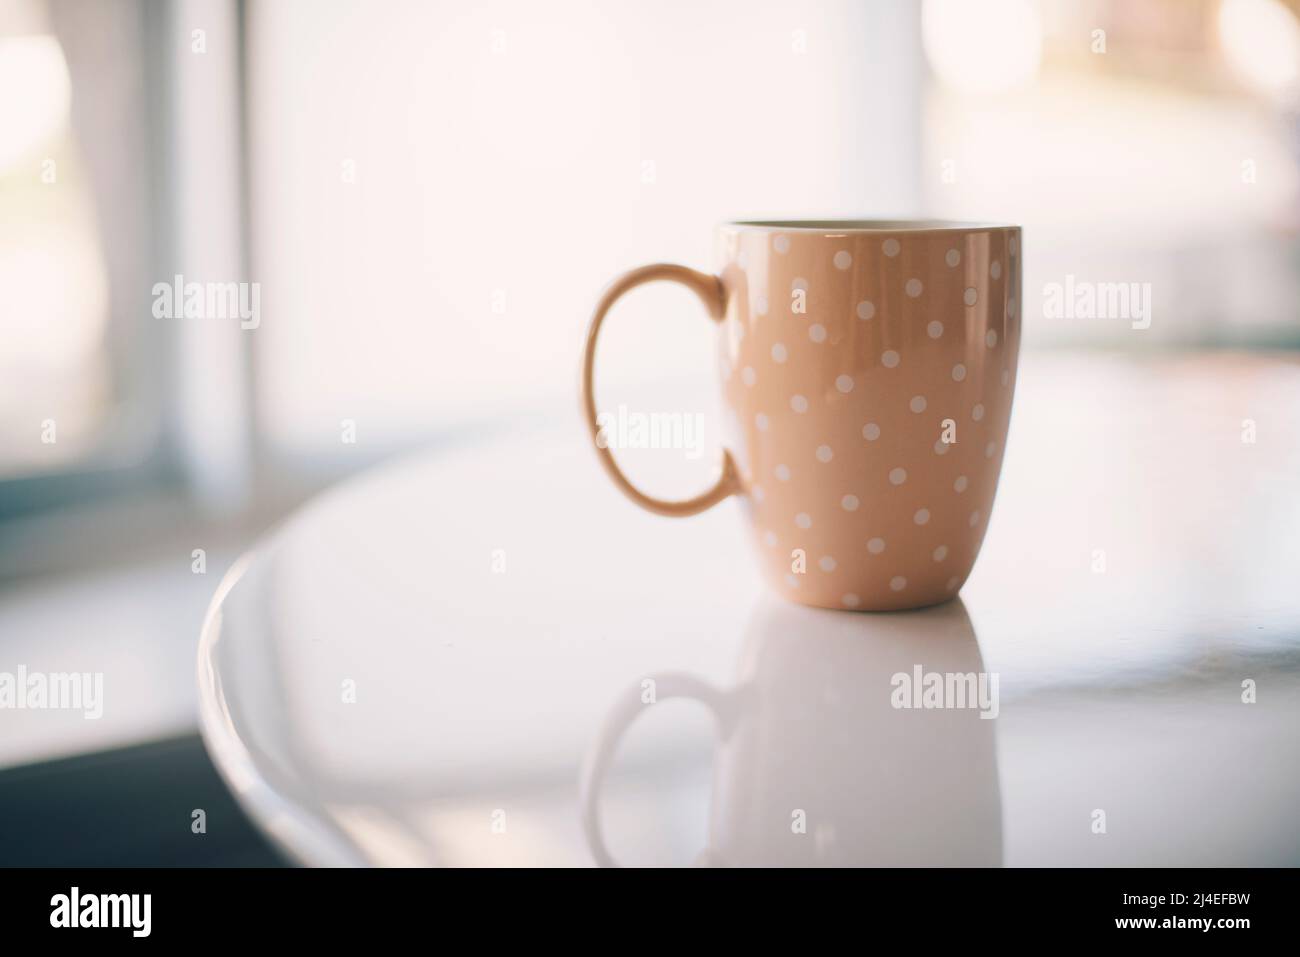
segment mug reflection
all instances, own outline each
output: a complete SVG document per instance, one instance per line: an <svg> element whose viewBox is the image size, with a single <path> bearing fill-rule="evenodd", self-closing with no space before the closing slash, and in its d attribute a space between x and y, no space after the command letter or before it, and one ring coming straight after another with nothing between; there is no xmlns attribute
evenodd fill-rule
<svg viewBox="0 0 1300 957"><path fill-rule="evenodd" d="M920 611L865 615L820 610L772 600L758 605L748 626L735 684L724 690L685 672L652 675L657 700L690 699L706 705L717 728L707 844L698 862L718 866L1001 865L1001 806L995 747L996 676L986 675L975 631L960 599ZM600 791L622 736L643 709L641 678L617 698L586 758L579 787L582 824L594 860L604 866L613 866L600 825Z"/></svg>

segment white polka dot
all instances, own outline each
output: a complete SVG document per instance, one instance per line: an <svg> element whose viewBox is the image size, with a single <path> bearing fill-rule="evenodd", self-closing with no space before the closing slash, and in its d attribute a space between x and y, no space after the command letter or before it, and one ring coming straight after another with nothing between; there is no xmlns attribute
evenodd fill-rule
<svg viewBox="0 0 1300 957"><path fill-rule="evenodd" d="M977 303L978 295L977 290L973 287L967 287L964 292L963 297L964 301L967 306L973 306Z"/></svg>
<svg viewBox="0 0 1300 957"><path fill-rule="evenodd" d="M882 244L882 250L887 257L893 257L897 256L900 250L900 245L897 240L893 238L885 240Z"/></svg>
<svg viewBox="0 0 1300 957"><path fill-rule="evenodd" d="M977 422L982 420L986 411L982 404L977 403L972 409L971 418Z"/></svg>
<svg viewBox="0 0 1300 957"><path fill-rule="evenodd" d="M1000 278L1002 270L1000 261L994 260L990 266L990 275L992 279L996 280Z"/></svg>
<svg viewBox="0 0 1300 957"><path fill-rule="evenodd" d="M906 480L907 476L906 470L901 467L896 467L890 471L888 476L890 483L896 486L903 484Z"/></svg>
<svg viewBox="0 0 1300 957"><path fill-rule="evenodd" d="M760 504L764 501L765 493L762 487L757 485L751 486L750 495L756 503Z"/></svg>
<svg viewBox="0 0 1300 957"><path fill-rule="evenodd" d="M811 517L806 513L798 513L795 517L795 524L800 528L805 530L811 527L812 523Z"/></svg>
<svg viewBox="0 0 1300 957"><path fill-rule="evenodd" d="M973 511L969 517L969 525L972 527L976 526L979 522L981 516L979 511Z"/></svg>
<svg viewBox="0 0 1300 957"><path fill-rule="evenodd" d="M797 576L792 573L785 575L785 583L791 588L796 590L799 586L799 582Z"/></svg>
<svg viewBox="0 0 1300 957"><path fill-rule="evenodd" d="M996 346L998 339L998 333L994 330L988 330L985 337L986 346L992 348Z"/></svg>
<svg viewBox="0 0 1300 957"><path fill-rule="evenodd" d="M1015 255L1017 251L1017 239L1013 236L1009 238L1008 244L1009 250L1012 255Z"/></svg>
<svg viewBox="0 0 1300 957"><path fill-rule="evenodd" d="M916 395L910 400L909 407L913 413L919 413L924 412L927 406L927 402L924 396Z"/></svg>
<svg viewBox="0 0 1300 957"><path fill-rule="evenodd" d="M778 342L774 344L771 349L771 356L774 362L780 364L785 362L788 356L788 352L786 348L783 344Z"/></svg>
<svg viewBox="0 0 1300 957"><path fill-rule="evenodd" d="M789 481L791 476L790 470L786 464L779 464L774 468L774 473L777 479L782 482Z"/></svg>
<svg viewBox="0 0 1300 957"><path fill-rule="evenodd" d="M869 441L874 441L878 439L881 433L880 427L875 422L865 424L862 430L863 438Z"/></svg>
<svg viewBox="0 0 1300 957"><path fill-rule="evenodd" d="M776 252L780 254L786 254L790 247L790 241L788 237L784 235L778 235L773 238L773 247Z"/></svg>
<svg viewBox="0 0 1300 957"><path fill-rule="evenodd" d="M842 596L842 603L845 607L852 608L856 608L860 603L859 596L853 593L847 593Z"/></svg>
<svg viewBox="0 0 1300 957"><path fill-rule="evenodd" d="M934 453L941 456L947 454L949 443L944 442L941 438L935 441L933 449Z"/></svg>
<svg viewBox="0 0 1300 957"><path fill-rule="evenodd" d="M991 441L985 446L985 458L992 458L996 450L996 443Z"/></svg>
<svg viewBox="0 0 1300 957"><path fill-rule="evenodd" d="M778 539L774 532L769 530L764 533L763 540L768 547L775 547L778 543Z"/></svg>
<svg viewBox="0 0 1300 957"><path fill-rule="evenodd" d="M892 350L886 350L881 357L881 362L884 367L889 368L893 368L899 365L900 359L899 352Z"/></svg>
<svg viewBox="0 0 1300 957"><path fill-rule="evenodd" d="M932 320L927 326L927 335L932 339L937 339L941 337L944 331L944 326L939 320Z"/></svg>
<svg viewBox="0 0 1300 957"><path fill-rule="evenodd" d="M1016 310L1016 304L1014 299L1008 299L1006 307L1006 314L1009 318L1014 317Z"/></svg>
<svg viewBox="0 0 1300 957"><path fill-rule="evenodd" d="M921 508L914 513L913 519L915 524L919 526L923 526L929 522L931 516L929 510L925 508Z"/></svg>
<svg viewBox="0 0 1300 957"><path fill-rule="evenodd" d="M946 586L946 590L951 591L957 588L958 583L958 579L955 575L948 580Z"/></svg>
<svg viewBox="0 0 1300 957"><path fill-rule="evenodd" d="M808 334L810 339L815 343L821 343L825 341L827 334L825 327L816 323L810 326Z"/></svg>
<svg viewBox="0 0 1300 957"><path fill-rule="evenodd" d="M769 424L768 417L763 413L757 413L755 417L755 425L758 431L763 432L767 431Z"/></svg>
<svg viewBox="0 0 1300 957"><path fill-rule="evenodd" d="M738 255L737 260L737 264L742 271L747 270L749 262L747 251L742 250Z"/></svg>
<svg viewBox="0 0 1300 957"><path fill-rule="evenodd" d="M795 395L791 397L790 404L794 412L801 414L805 413L808 408L808 401L803 395Z"/></svg>
<svg viewBox="0 0 1300 957"><path fill-rule="evenodd" d="M867 542L868 551L874 554L880 554L885 550L886 544L882 537L874 537Z"/></svg>
<svg viewBox="0 0 1300 957"><path fill-rule="evenodd" d="M889 587L893 592L898 592L904 589L907 584L907 580L902 576L896 576L891 579Z"/></svg>
<svg viewBox="0 0 1300 957"><path fill-rule="evenodd" d="M916 298L920 296L923 290L923 284L918 278L910 278L905 285L905 291L908 296L912 298Z"/></svg>
<svg viewBox="0 0 1300 957"><path fill-rule="evenodd" d="M1003 370L1001 374L1001 383L1004 387L1008 385L1010 377L1009 370Z"/></svg>
<svg viewBox="0 0 1300 957"><path fill-rule="evenodd" d="M961 258L960 252L955 248L948 250L945 256L945 261L949 267L955 267L959 265Z"/></svg>
<svg viewBox="0 0 1300 957"><path fill-rule="evenodd" d="M951 369L951 376L954 381L960 382L965 379L967 370L963 364L958 363Z"/></svg>
<svg viewBox="0 0 1300 957"><path fill-rule="evenodd" d="M848 251L840 250L834 255L833 260L835 267L841 270L845 270L849 269L852 263L852 256Z"/></svg>
<svg viewBox="0 0 1300 957"><path fill-rule="evenodd" d="M954 491L960 494L965 491L968 486L968 480L966 476L960 474L954 482Z"/></svg>
<svg viewBox="0 0 1300 957"><path fill-rule="evenodd" d="M808 288L807 280L801 277L797 277L792 280L791 287L792 291L797 290L806 292Z"/></svg>
<svg viewBox="0 0 1300 957"><path fill-rule="evenodd" d="M849 512L856 511L860 505L859 500L855 495L847 494L842 498L841 505L844 510Z"/></svg>
<svg viewBox="0 0 1300 957"><path fill-rule="evenodd" d="M842 393L850 393L854 387L854 378L845 374L837 377L835 383L837 390Z"/></svg>
<svg viewBox="0 0 1300 957"><path fill-rule="evenodd" d="M764 316L768 314L769 308L768 298L762 293L754 295L754 309L756 314L760 316Z"/></svg>
<svg viewBox="0 0 1300 957"><path fill-rule="evenodd" d="M753 368L749 366L747 366L742 369L741 378L745 385L751 387L756 383L756 374Z"/></svg>
<svg viewBox="0 0 1300 957"><path fill-rule="evenodd" d="M837 564L834 558L830 556L823 556L819 561L819 565L822 570L828 573L832 572L836 569Z"/></svg>
<svg viewBox="0 0 1300 957"><path fill-rule="evenodd" d="M827 463L831 461L833 457L833 451L831 447L827 445L821 445L816 450L815 454L818 460L823 463Z"/></svg>
<svg viewBox="0 0 1300 957"><path fill-rule="evenodd" d="M932 557L935 562L942 562L947 557L948 549L946 545L939 545L932 553Z"/></svg>
<svg viewBox="0 0 1300 957"><path fill-rule="evenodd" d="M859 319L864 320L868 320L872 319L875 313L875 308L872 302L863 300L857 304L856 313Z"/></svg>

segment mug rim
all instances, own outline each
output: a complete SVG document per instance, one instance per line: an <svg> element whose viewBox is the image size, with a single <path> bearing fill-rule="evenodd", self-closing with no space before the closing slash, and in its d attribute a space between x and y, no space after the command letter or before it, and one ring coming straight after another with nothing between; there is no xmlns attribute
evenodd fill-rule
<svg viewBox="0 0 1300 957"><path fill-rule="evenodd" d="M793 232L847 234L951 232L981 230L1018 230L1022 228L1017 224L1001 222L973 222L937 219L907 219L885 220L828 219L824 220L732 220L722 223L719 227L766 232Z"/></svg>

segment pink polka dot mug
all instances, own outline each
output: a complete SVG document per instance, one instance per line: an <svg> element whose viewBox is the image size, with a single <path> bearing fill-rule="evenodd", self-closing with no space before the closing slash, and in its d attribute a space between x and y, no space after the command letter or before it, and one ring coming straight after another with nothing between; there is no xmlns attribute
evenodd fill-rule
<svg viewBox="0 0 1300 957"><path fill-rule="evenodd" d="M584 408L600 461L621 490L637 504L658 514L677 517L695 514L734 494L742 500L763 570L778 592L799 603L829 608L881 611L928 606L954 597L970 573L987 529L1007 437L1020 339L1021 230L1017 226L926 221L729 222L718 229L719 271L715 276L669 263L642 267L620 276L600 298L588 328L582 383ZM635 287L658 279L679 282L694 292L717 325L728 440L716 485L690 500L668 501L648 496L625 478L601 434L593 391L595 348L601 324L615 300Z"/></svg>

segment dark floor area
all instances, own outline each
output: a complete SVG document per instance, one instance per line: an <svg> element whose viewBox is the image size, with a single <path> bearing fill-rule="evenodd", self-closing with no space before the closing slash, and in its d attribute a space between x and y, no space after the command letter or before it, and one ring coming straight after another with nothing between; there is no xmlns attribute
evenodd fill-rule
<svg viewBox="0 0 1300 957"><path fill-rule="evenodd" d="M280 867L287 863L247 818L224 785L197 735L0 771L0 866L159 867ZM192 833L192 814L198 808L206 812L206 834Z"/></svg>

